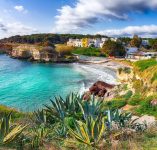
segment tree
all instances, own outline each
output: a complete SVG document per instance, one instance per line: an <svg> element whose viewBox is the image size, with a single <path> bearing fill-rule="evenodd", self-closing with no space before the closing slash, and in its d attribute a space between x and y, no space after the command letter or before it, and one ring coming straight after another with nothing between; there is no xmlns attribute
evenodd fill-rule
<svg viewBox="0 0 157 150"><path fill-rule="evenodd" d="M123 56L127 53L126 52L123 46L120 42L117 42L109 40L105 42L102 49L102 53L105 53L110 56Z"/></svg>
<svg viewBox="0 0 157 150"><path fill-rule="evenodd" d="M157 51L157 41L155 41L152 47L153 49L153 50Z"/></svg>
<svg viewBox="0 0 157 150"><path fill-rule="evenodd" d="M53 47L54 48L55 47L53 43L49 41L45 41L42 45L45 47Z"/></svg>
<svg viewBox="0 0 157 150"><path fill-rule="evenodd" d="M56 47L56 51L61 55L59 56L70 55L71 55L72 51L73 49L74 51L74 47L69 46L62 44L58 44Z"/></svg>
<svg viewBox="0 0 157 150"><path fill-rule="evenodd" d="M130 45L133 47L140 47L141 43L141 39L137 36L139 35L134 35L133 39L130 41Z"/></svg>

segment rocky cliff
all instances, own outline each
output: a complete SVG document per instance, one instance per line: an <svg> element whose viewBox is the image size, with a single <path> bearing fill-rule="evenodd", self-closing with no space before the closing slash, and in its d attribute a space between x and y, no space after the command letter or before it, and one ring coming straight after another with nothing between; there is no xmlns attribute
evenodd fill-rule
<svg viewBox="0 0 157 150"><path fill-rule="evenodd" d="M73 62L77 60L78 59L74 56L60 56L57 51L56 53L55 47L47 46L43 47L43 46L32 45L26 44L19 44L21 45L14 46L10 54L11 56L11 57L15 58L24 59L28 59L33 61L46 62Z"/></svg>
<svg viewBox="0 0 157 150"><path fill-rule="evenodd" d="M0 43L0 54L5 53L10 53L12 50L12 45L8 44L6 44Z"/></svg>
<svg viewBox="0 0 157 150"><path fill-rule="evenodd" d="M122 86L125 85L125 86L127 85L126 89L128 90L128 89L132 91L134 93L142 93L146 95L147 96L155 94L157 91L157 64L156 66L148 67L150 68L143 70L145 71L140 71L137 67L133 66L129 68L125 69L127 68L119 69L121 70L117 71L117 76L119 80L122 84Z"/></svg>
<svg viewBox="0 0 157 150"><path fill-rule="evenodd" d="M52 61L53 62L57 61L58 54L55 50L54 47L44 47L33 45L32 45L25 44L21 45L13 47L11 54L12 57L17 58L28 59L36 61L43 61L48 62Z"/></svg>

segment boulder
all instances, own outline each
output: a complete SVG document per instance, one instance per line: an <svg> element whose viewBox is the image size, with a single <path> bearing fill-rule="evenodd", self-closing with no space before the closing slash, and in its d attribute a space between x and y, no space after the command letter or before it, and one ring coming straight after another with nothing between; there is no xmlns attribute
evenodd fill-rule
<svg viewBox="0 0 157 150"><path fill-rule="evenodd" d="M130 119L135 120L137 120L133 122L135 123L137 123L141 124L145 123L148 127L152 126L156 124L156 120L154 116L151 116L145 115L141 117L136 116L132 116L132 118Z"/></svg>
<svg viewBox="0 0 157 150"><path fill-rule="evenodd" d="M112 95L112 92L111 91L114 87L114 85L111 85L102 81L98 81L92 85L89 89L89 91L85 93L83 97L85 99L83 100L88 100L91 94L92 95L100 97L108 97Z"/></svg>
<svg viewBox="0 0 157 150"><path fill-rule="evenodd" d="M107 92L107 90L105 89L103 89L99 91L98 96L100 97L104 97Z"/></svg>
<svg viewBox="0 0 157 150"><path fill-rule="evenodd" d="M91 88L89 88L90 93L94 95L96 95L100 97L104 97L106 95L104 94L111 95L106 93L110 92L109 91L114 88L114 85L111 85L102 81L97 81L97 82L93 84Z"/></svg>
<svg viewBox="0 0 157 150"><path fill-rule="evenodd" d="M114 88L114 85L109 84L102 81L98 81L94 84L92 85L95 86L99 88L100 89L110 89Z"/></svg>

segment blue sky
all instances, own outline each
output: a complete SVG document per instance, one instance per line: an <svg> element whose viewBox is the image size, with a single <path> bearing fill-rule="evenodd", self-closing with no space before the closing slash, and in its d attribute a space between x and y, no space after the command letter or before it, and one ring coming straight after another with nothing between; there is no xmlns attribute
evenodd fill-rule
<svg viewBox="0 0 157 150"><path fill-rule="evenodd" d="M134 34L138 34L144 37L157 37L157 0L107 0L50 0L0 0L0 38L8 37L14 35L22 35L36 33L72 33L95 34L102 34L110 36L131 36Z"/></svg>

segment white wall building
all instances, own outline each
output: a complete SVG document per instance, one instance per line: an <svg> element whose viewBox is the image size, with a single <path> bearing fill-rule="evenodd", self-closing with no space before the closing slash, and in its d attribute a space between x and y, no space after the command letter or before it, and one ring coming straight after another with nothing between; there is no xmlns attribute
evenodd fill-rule
<svg viewBox="0 0 157 150"><path fill-rule="evenodd" d="M77 39L69 39L68 43L67 41L67 46L75 46L75 40Z"/></svg>
<svg viewBox="0 0 157 150"><path fill-rule="evenodd" d="M93 47L102 48L104 44L108 39L109 38L100 38L102 39L98 38L96 38L90 39L89 37L88 42L88 47L92 46L93 45L95 46ZM83 47L82 40L80 39L69 39L69 41L67 43L68 46L81 47Z"/></svg>
<svg viewBox="0 0 157 150"><path fill-rule="evenodd" d="M102 48L105 42L109 40L108 38L101 38L101 43L100 41L99 47Z"/></svg>
<svg viewBox="0 0 157 150"><path fill-rule="evenodd" d="M82 47L82 41L80 39L76 39L74 42L75 47Z"/></svg>

